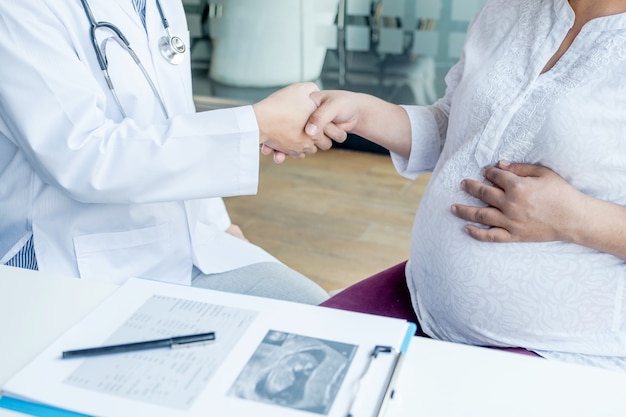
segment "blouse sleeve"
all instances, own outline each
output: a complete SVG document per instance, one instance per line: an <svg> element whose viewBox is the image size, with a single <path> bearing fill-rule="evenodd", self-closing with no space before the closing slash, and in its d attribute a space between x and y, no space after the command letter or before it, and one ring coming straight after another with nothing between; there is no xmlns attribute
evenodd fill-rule
<svg viewBox="0 0 626 417"><path fill-rule="evenodd" d="M397 154L393 153L391 155L394 165L399 173L407 178L414 179L422 174L433 170L438 160L446 138L450 108L454 92L462 76L464 65L464 59L462 58L451 68L446 77L446 94L431 106L403 106L409 117L411 128L411 151L408 159L404 158Z"/></svg>

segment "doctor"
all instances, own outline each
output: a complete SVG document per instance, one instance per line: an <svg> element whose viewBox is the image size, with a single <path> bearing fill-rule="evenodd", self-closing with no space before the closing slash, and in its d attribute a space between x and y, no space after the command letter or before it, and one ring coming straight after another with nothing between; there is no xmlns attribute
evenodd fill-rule
<svg viewBox="0 0 626 417"><path fill-rule="evenodd" d="M282 90L251 106L196 113L193 103L186 17L180 1L147 0L136 6L133 0L73 0L59 1L7 0L0 2L0 234L0 263L69 276L120 283L129 277L140 277L317 304L326 298L326 292L311 281L282 264L260 248L247 242L236 225L232 225L221 197L257 193L260 144L266 154L276 149L275 159L289 155L298 158L332 146L329 138L316 143L301 131L314 106L308 95L317 88L311 83L298 84Z"/></svg>

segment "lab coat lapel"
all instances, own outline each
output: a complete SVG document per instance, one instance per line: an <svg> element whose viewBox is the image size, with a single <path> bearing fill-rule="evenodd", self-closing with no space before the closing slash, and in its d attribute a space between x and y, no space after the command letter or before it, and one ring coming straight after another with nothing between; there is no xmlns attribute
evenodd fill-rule
<svg viewBox="0 0 626 417"><path fill-rule="evenodd" d="M190 51L185 52L186 58L181 64L175 65L168 62L162 55L159 48L161 38L167 36L155 0L146 0L146 19L149 48L151 52L151 58L152 68L157 72L154 81L162 96L171 115L182 112L196 111L189 99L191 86L190 81L190 68L189 57ZM189 38L183 8L177 5L180 9L179 13L170 6L166 0L161 3L173 35L181 37L189 49Z"/></svg>

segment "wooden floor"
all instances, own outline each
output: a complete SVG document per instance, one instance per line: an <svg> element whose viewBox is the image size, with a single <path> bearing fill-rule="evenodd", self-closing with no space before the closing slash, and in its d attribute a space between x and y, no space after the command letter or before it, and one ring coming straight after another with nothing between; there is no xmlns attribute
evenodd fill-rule
<svg viewBox="0 0 626 417"><path fill-rule="evenodd" d="M280 165L275 165L270 157L261 157L259 194L255 196L235 197L225 199L233 222L240 225L249 240L262 247L282 261L317 282L328 291L340 289L389 267L408 258L410 235L414 214L429 177L425 176L413 182L397 175L389 156L350 150L332 149L300 160L289 159Z"/></svg>

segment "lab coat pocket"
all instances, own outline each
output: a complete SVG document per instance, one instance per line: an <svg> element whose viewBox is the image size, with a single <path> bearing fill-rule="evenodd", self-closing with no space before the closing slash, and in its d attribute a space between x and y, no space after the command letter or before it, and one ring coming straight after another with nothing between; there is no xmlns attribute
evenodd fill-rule
<svg viewBox="0 0 626 417"><path fill-rule="evenodd" d="M170 233L169 224L165 223L151 227L120 232L100 233L73 237L80 277L84 279L95 279L119 284L131 277L141 277L168 280L162 275L172 273L172 269L176 269L176 264L184 264L175 253L170 242Z"/></svg>

